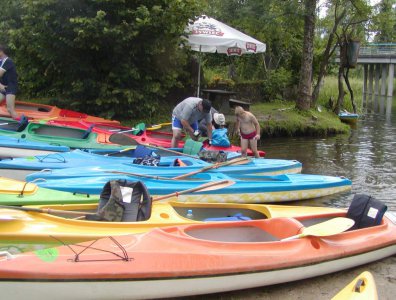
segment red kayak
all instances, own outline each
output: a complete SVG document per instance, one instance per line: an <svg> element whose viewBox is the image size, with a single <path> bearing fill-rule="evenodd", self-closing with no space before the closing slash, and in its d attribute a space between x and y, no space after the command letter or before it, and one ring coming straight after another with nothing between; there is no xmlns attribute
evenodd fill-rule
<svg viewBox="0 0 396 300"><path fill-rule="evenodd" d="M78 112L70 110L63 109L53 106L43 104L26 102L20 101L16 101L15 109L18 115L23 115L30 119L47 120L72 121L76 121L83 120L86 122L92 123L101 122L107 124L119 124L119 122L114 120L109 120L99 117L93 116ZM2 101L0 104L0 116L10 117L6 107L6 102Z"/></svg>
<svg viewBox="0 0 396 300"><path fill-rule="evenodd" d="M111 124L100 122L96 122L92 128L92 131L98 134L98 140L108 143L113 143L123 145L133 145L137 143L140 144L147 144L167 148L171 148L172 133L155 130L141 130L138 128L131 128L116 124ZM51 124L84 129L86 130L92 126L92 124L83 120L74 121L54 119L55 120L49 120L47 123ZM210 145L206 142L204 142L204 147L206 150L240 152L241 148L238 146L232 145L229 147L223 147ZM265 156L265 151L258 151L261 157ZM184 146L184 140L179 143L180 148ZM254 155L250 149L248 151L248 155Z"/></svg>

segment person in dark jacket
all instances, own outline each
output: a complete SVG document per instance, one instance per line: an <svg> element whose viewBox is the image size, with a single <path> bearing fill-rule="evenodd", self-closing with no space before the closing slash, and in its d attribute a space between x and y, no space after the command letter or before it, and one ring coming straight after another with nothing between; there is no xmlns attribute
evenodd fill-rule
<svg viewBox="0 0 396 300"><path fill-rule="evenodd" d="M14 62L7 55L6 47L0 44L0 101L6 99L6 103L7 109L9 113L13 119L17 119L18 116L15 110L15 99L18 88L18 81L16 69Z"/></svg>

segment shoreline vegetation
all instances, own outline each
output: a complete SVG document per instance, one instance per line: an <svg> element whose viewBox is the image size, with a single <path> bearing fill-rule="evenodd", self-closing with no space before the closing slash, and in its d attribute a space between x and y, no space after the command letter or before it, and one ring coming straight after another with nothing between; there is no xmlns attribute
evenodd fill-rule
<svg viewBox="0 0 396 300"><path fill-rule="evenodd" d="M257 118L261 126L263 138L274 137L286 137L307 136L324 137L339 134L347 134L350 130L350 126L341 122L337 115L333 113L329 106L329 99L336 100L338 91L337 88L337 78L334 76L330 76L325 79L324 85L321 90L317 109L313 108L307 111L301 111L297 109L294 101L276 100L268 102L260 102L260 99L253 99L253 103L249 109ZM161 104L159 109L150 116L144 119L137 119L132 116L128 119L120 120L123 125L132 127L138 123L143 122L147 124L154 124L170 122L171 114L174 104L169 102ZM358 109L357 113L361 113L362 107L362 90L363 80L359 78L351 78L351 84L354 91L355 101ZM235 132L234 115L226 115L230 138L237 143ZM49 104L53 104L51 99L27 99L21 96L19 100ZM346 94L343 108L352 112L352 107L349 94ZM169 128L162 128L168 131Z"/></svg>

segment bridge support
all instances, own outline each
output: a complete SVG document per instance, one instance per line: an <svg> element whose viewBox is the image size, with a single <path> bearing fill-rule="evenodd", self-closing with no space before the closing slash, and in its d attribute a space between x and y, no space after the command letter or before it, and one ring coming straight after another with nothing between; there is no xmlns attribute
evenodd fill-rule
<svg viewBox="0 0 396 300"><path fill-rule="evenodd" d="M363 106L365 102L371 102L372 98L376 99L376 96L386 96L392 98L393 96L395 69L395 63L380 63L367 63L363 65L363 76L364 74L363 83Z"/></svg>
<svg viewBox="0 0 396 300"><path fill-rule="evenodd" d="M394 73L394 64L389 64L388 81L388 92L387 96L390 97L394 96L393 95L393 89Z"/></svg>

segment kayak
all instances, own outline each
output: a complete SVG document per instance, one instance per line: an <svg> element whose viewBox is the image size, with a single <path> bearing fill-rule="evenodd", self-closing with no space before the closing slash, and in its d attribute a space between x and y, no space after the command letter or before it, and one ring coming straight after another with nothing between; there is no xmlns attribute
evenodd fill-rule
<svg viewBox="0 0 396 300"><path fill-rule="evenodd" d="M235 183L219 190L211 191L207 191L181 195L177 196L177 201L186 202L255 203L268 203L310 199L351 190L351 181L343 177L301 174L285 174L272 176L252 175L247 175L242 179L238 179L228 175L216 172L216 173L205 172L192 176L190 180L183 180L148 178L141 176L129 176L121 174L117 176L117 179L133 180L137 181L141 180L145 184L152 195L165 195L183 190L187 190L200 185L215 181L224 181L224 180ZM77 177L65 179L56 179L52 180L38 181L37 185L43 187L62 191L75 192L87 194L99 194L106 182L114 178L112 175L99 177Z"/></svg>
<svg viewBox="0 0 396 300"><path fill-rule="evenodd" d="M345 112L340 112L339 115L338 115L341 121L347 123L352 124L356 124L359 117L359 115L355 113Z"/></svg>
<svg viewBox="0 0 396 300"><path fill-rule="evenodd" d="M37 247L53 244L59 245L59 240L67 244L91 240L109 236L142 233L157 227L204 222L245 220L308 215L313 214L321 214L341 211L340 209L319 207L288 206L278 205L239 204L223 203L203 203L153 202L151 214L148 220L133 222L115 222L93 221L85 219L70 219L74 215L61 214L57 215L9 209L0 209L0 245L3 249L7 245L18 245L31 244ZM67 205L45 205L36 207L26 206L25 209L39 208L56 210L88 212L97 211L98 204L71 204ZM186 218L191 210L190 218Z"/></svg>
<svg viewBox="0 0 396 300"><path fill-rule="evenodd" d="M101 122L111 124L119 124L119 122L114 120L109 120L102 118L89 115L71 110L61 109L55 106L29 102L16 101L15 105L15 109L18 115L23 115L22 114L31 119L44 119L48 120L53 119L66 121L67 120L74 121L83 120L86 122ZM5 100L0 103L0 116L10 117L10 116L7 110Z"/></svg>
<svg viewBox="0 0 396 300"><path fill-rule="evenodd" d="M71 148L84 148L95 149L99 148L118 149L126 148L119 145L106 143L106 142L99 139L96 133L93 133L89 130L84 130L76 128L70 128L38 123L29 123L25 124L26 127L21 128L22 125L15 121L11 121L7 119L0 119L0 122L6 121L7 126L0 126L0 136L6 136L38 142L42 142L51 144L67 146Z"/></svg>
<svg viewBox="0 0 396 300"><path fill-rule="evenodd" d="M36 156L28 156L16 159L4 159L0 161L0 173L5 174L9 177L18 179L25 178L27 175L37 171L46 170L44 174L32 174L29 178L29 182L36 176L43 178L49 177L54 178L60 176L66 177L95 176L99 175L104 176L108 172L114 170L128 172L156 173L169 176L175 176L197 170L201 168L211 166L212 164L199 159L185 156L161 156L157 166L148 166L135 163L133 158L156 154L153 151L142 146L137 146L136 150L132 149L112 152L105 150L74 150L70 152ZM267 175L273 175L287 173L300 173L302 166L300 162L293 160L269 159L256 159L252 158L246 163L222 167L218 169L225 173L237 174L241 173L245 173ZM184 166L174 166L176 162L181 162ZM58 172L57 169L63 170Z"/></svg>
<svg viewBox="0 0 396 300"><path fill-rule="evenodd" d="M64 192L38 187L36 184L0 177L0 205L30 205L47 204L70 203L96 203L99 199L99 195L93 196L94 195Z"/></svg>
<svg viewBox="0 0 396 300"><path fill-rule="evenodd" d="M271 175L300 173L302 166L300 162L291 160L265 159L246 159L240 158L217 164L208 163L201 160L188 157L173 157L161 157L157 166L135 164L131 158L129 162L122 162L111 164L98 164L89 166L69 168L50 170L46 169L43 171L30 174L26 176L26 180L29 181L39 178L43 178L47 180L72 178L77 177L94 177L106 176L117 177L121 174L125 173L154 175L165 177L174 177L204 170L208 172L219 172L237 177L243 177L248 174L251 175Z"/></svg>
<svg viewBox="0 0 396 300"><path fill-rule="evenodd" d="M154 155L152 150L142 152L141 150L135 151L135 147L121 150L89 149L76 149L69 152L59 153L52 153L45 155L27 156L19 158L7 158L0 160L0 174L7 175L7 177L17 179L25 179L25 176L34 172L45 170L50 170L68 168L74 168L82 166L94 166L107 164L124 163L133 162L134 158L141 157L145 155Z"/></svg>
<svg viewBox="0 0 396 300"><path fill-rule="evenodd" d="M26 294L31 299L42 299L44 290L48 295L57 295L57 299L147 299L177 297L230 291L289 282L309 278L343 270L382 259L396 254L396 225L386 217L382 220L381 224L373 227L346 231L330 235L315 235L289 240L283 239L302 233L316 223L336 224L346 213L332 213L327 216L315 215L292 218L276 218L260 220L181 225L153 229L146 233L135 235L127 235L105 238L98 240L14 255L3 251L3 258L0 262L0 286L4 299L26 299Z"/></svg>
<svg viewBox="0 0 396 300"><path fill-rule="evenodd" d="M0 136L0 158L8 158L29 156L36 155L46 155L51 153L62 152L66 152L70 151L70 147L64 146L54 145L46 143L30 141L20 138L16 138L5 136Z"/></svg>
<svg viewBox="0 0 396 300"><path fill-rule="evenodd" d="M372 274L368 271L364 271L359 275L343 289L332 298L332 300L377 300L378 298L377 290L374 278Z"/></svg>
<svg viewBox="0 0 396 300"><path fill-rule="evenodd" d="M125 145L150 144L151 145L167 148L171 148L172 133L169 132L146 130L144 124L139 124L134 128L127 127L119 125L110 124L96 123L92 130L93 132L97 133L101 140L104 140L110 143ZM91 124L83 121L64 121L56 119L46 122L49 124L54 124L60 126L72 127L77 128L86 129L90 128ZM207 150L216 151L241 152L241 147L233 145L229 147L225 147L210 145L204 142L203 147ZM265 151L258 151L261 157L265 156ZM184 147L184 141L179 142L179 147ZM248 151L248 155L254 155L250 149Z"/></svg>

